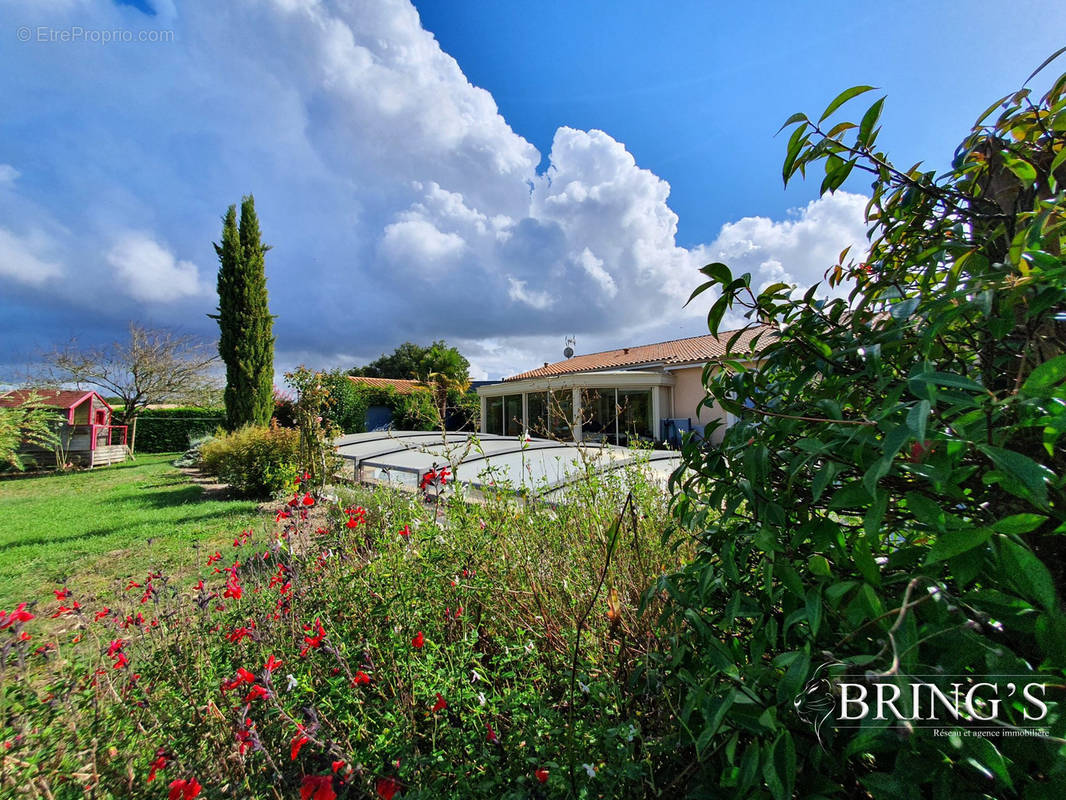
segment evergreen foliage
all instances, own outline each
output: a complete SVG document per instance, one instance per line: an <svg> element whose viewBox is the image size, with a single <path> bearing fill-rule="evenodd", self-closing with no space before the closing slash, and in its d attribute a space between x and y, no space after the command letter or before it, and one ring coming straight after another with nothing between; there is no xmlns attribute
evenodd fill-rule
<svg viewBox="0 0 1066 800"><path fill-rule="evenodd" d="M214 244L220 263L217 283L219 299L218 314L210 315L220 323L219 353L226 365L226 387L224 395L227 429L235 430L245 425L267 425L273 411L273 363L274 337L272 333L273 317L269 312L264 257L269 247L261 242L259 224L252 195L242 199L239 226L235 206L230 206L224 217L221 244Z"/></svg>

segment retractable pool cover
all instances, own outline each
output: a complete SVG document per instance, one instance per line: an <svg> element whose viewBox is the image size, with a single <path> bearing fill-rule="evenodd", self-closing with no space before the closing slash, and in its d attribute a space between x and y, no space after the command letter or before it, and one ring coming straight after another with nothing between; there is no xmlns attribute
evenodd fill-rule
<svg viewBox="0 0 1066 800"><path fill-rule="evenodd" d="M503 486L548 499L564 494L567 487L582 476L587 468L603 473L643 465L652 479L664 483L680 462L676 451L638 450L603 444L560 442L552 440L460 432L377 431L343 436L336 440L337 451L357 482L388 483L416 489L429 473L448 468L448 482L458 482L476 490Z"/></svg>

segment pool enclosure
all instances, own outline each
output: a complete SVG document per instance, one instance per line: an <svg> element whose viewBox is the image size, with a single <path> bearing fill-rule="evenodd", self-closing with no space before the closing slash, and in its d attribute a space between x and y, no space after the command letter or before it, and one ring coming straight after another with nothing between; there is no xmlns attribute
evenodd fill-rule
<svg viewBox="0 0 1066 800"><path fill-rule="evenodd" d="M480 388L482 433L514 437L525 435L574 441L603 443L623 446L664 440L663 425L672 415L674 376L666 372L629 370L619 370L510 381Z"/></svg>
<svg viewBox="0 0 1066 800"><path fill-rule="evenodd" d="M677 452L629 449L600 442L580 444L539 438L458 432L377 431L343 436L336 440L337 453L344 461L344 473L363 483L386 484L413 489L418 488L429 473L448 468L449 483L458 483L476 493L501 488L548 500L562 499L569 487L590 472L623 474L632 469L643 470L648 478L664 485L680 461Z"/></svg>

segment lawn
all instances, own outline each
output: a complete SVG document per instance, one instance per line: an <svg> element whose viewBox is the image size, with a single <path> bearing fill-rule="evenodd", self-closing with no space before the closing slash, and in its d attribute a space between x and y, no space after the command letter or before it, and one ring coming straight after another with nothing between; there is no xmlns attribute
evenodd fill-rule
<svg viewBox="0 0 1066 800"><path fill-rule="evenodd" d="M206 499L203 489L170 464L175 454L140 455L135 461L91 471L0 481L0 513L6 522L0 530L0 610L21 602L52 599L51 590L68 584L82 604L132 577L142 579L147 568L173 575L190 574L203 563L200 552L230 545L236 533L260 519L253 501Z"/></svg>

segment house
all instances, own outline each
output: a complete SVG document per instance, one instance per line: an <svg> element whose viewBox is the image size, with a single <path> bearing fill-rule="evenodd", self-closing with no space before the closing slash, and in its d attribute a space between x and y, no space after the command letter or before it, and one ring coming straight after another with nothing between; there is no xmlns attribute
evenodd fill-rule
<svg viewBox="0 0 1066 800"><path fill-rule="evenodd" d="M34 406L55 410L56 416L56 430L60 438L60 446L55 452L25 442L20 449L20 454L33 460L39 464L52 463L65 455L66 461L90 467L124 461L128 455L127 440L127 425L113 425L113 409L96 391L40 389L28 388L0 393L0 407L17 407L31 400Z"/></svg>
<svg viewBox="0 0 1066 800"><path fill-rule="evenodd" d="M477 389L481 402L481 432L488 434L546 436L563 440L596 441L625 445L634 442L678 442L681 432L691 430L702 435L709 422L718 421L731 425L732 417L719 407L697 409L705 394L702 378L705 365L724 359L729 341L737 331L725 331L716 336L707 335L575 356L531 370ZM742 363L753 348L766 344L770 328L758 325L741 333L731 351ZM720 441L722 427L709 438Z"/></svg>

